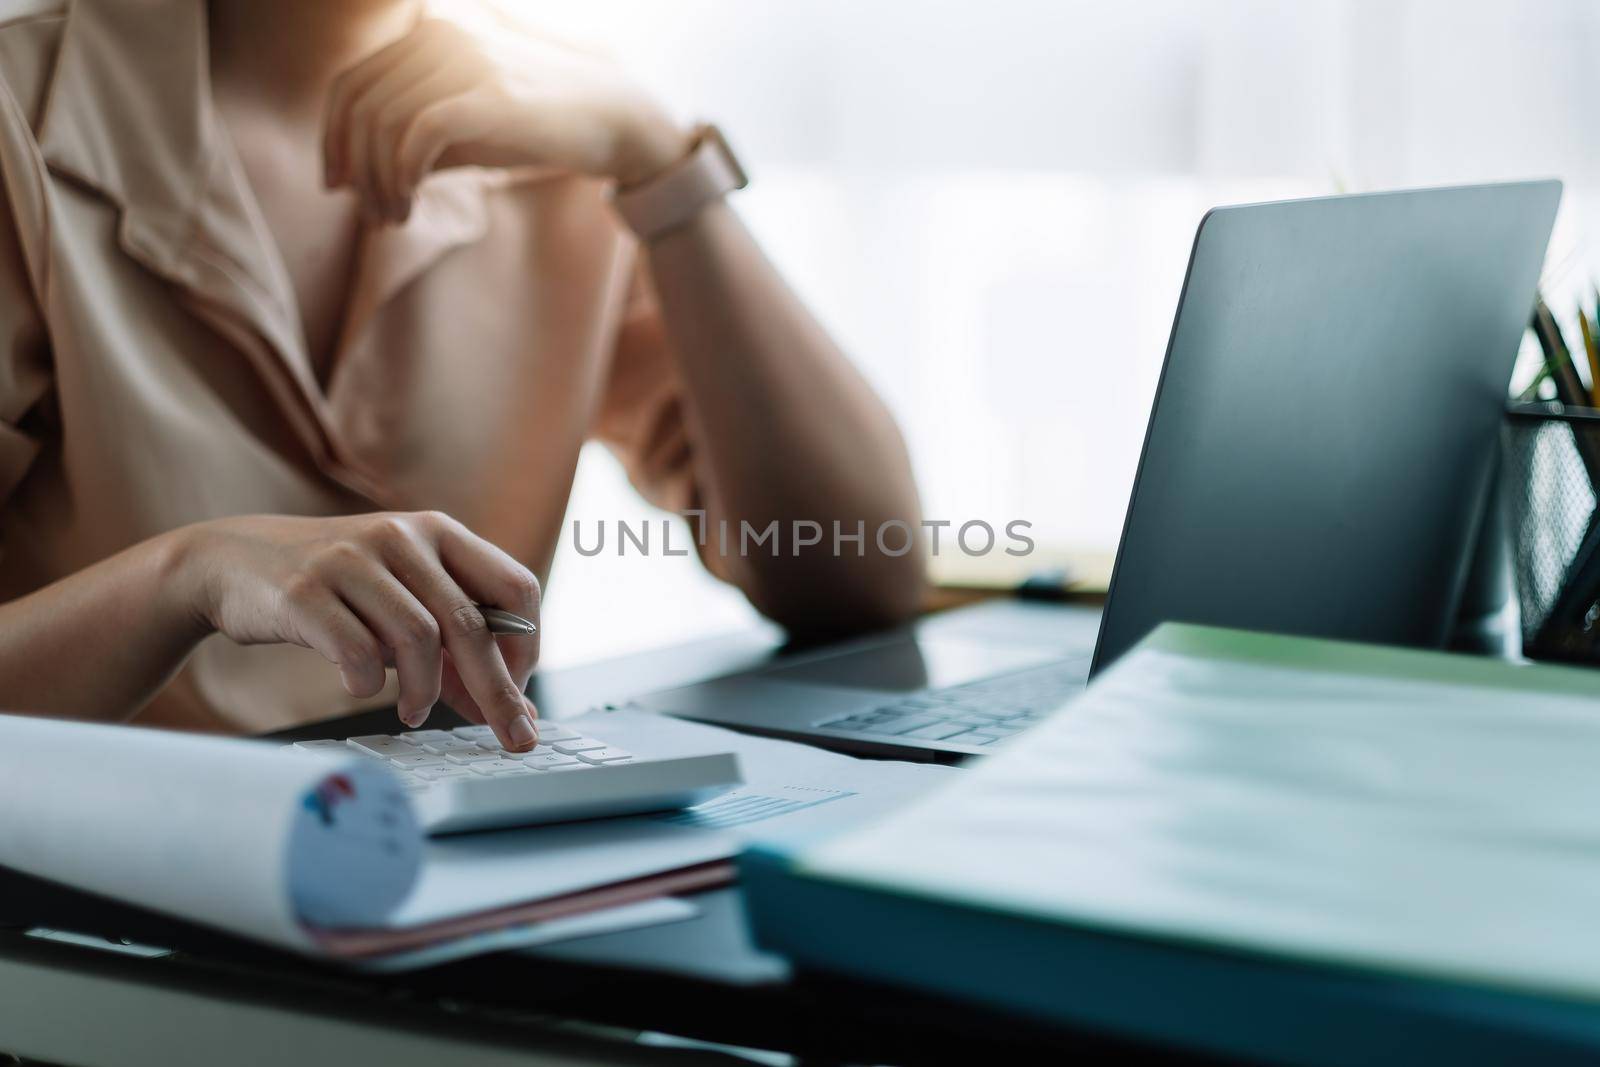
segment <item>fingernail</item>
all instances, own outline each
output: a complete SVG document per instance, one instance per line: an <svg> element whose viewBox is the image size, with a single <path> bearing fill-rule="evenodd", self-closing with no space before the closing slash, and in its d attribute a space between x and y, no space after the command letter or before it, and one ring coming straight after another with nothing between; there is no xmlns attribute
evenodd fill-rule
<svg viewBox="0 0 1600 1067"><path fill-rule="evenodd" d="M537 734L532 720L527 715L519 715L510 722L507 728L507 732L510 739L517 748L531 747L537 743Z"/></svg>

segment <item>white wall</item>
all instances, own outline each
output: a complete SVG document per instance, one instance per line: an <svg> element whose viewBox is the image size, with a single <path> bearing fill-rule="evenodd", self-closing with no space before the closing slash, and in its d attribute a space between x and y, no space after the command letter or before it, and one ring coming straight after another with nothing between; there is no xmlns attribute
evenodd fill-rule
<svg viewBox="0 0 1600 1067"><path fill-rule="evenodd" d="M1574 0L1255 0L1076 2L1072 0L807 0L782 4L765 0L503 0L504 9L562 33L606 45L684 116L718 120L745 158L754 183L737 201L758 235L890 402L908 433L930 515L1032 520L1043 541L1113 546L1195 223L1215 203L1360 189L1556 174L1570 184L1552 255L1552 287L1570 291L1589 279L1594 191L1600 170L1600 5ZM581 558L565 546L557 565L547 624L549 660L564 663L734 625L750 616L737 596L702 578L692 560ZM592 520L644 514L608 457L586 454L572 515Z"/></svg>

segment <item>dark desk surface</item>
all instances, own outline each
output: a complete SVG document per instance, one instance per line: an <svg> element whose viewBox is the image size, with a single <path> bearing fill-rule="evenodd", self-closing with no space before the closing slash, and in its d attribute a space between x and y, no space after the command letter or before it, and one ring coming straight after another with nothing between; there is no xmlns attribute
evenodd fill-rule
<svg viewBox="0 0 1600 1067"><path fill-rule="evenodd" d="M7 888L6 913L18 914L21 906L53 928L89 930L142 945L172 946L168 954L146 959L29 938L16 929L0 933L0 962L27 960L113 972L127 982L177 984L252 1000L268 999L296 1011L327 1011L330 1003L347 1016L391 1017L398 1009L408 1026L448 1031L465 1022L497 1027L501 1040L537 1048L575 1028L659 1033L710 1043L788 1052L807 1060L844 1063L970 1062L998 1054L1026 1062L1072 1054L1167 1059L1155 1050L1092 1035L1053 1031L964 1006L813 976L791 976L782 962L754 950L744 933L739 893L730 889L695 896L702 914L693 920L473 959L399 975L369 975L317 963L62 891L49 884L20 880ZM181 1018L173 1038L181 1045Z"/></svg>
<svg viewBox="0 0 1600 1067"><path fill-rule="evenodd" d="M691 920L477 958L399 975L371 976L308 961L35 880L6 874L0 880L0 961L111 969L128 981L184 982L248 997L267 995L319 1012L335 1001L343 1013L393 1013L400 1004L406 1024L448 1032L470 1019L492 1024L499 1040L549 1049L572 1025L656 1032L702 1041L788 1052L828 1062L943 1062L1010 1053L1021 1060L1074 1053L1166 1058L1157 1051L1094 1035L1053 1031L926 998L790 972L784 961L757 950L746 934L737 888L698 894L701 915ZM750 631L541 677L534 692L543 711L556 719L653 689L760 663L777 652L776 636L771 631ZM172 949L159 957L137 958L26 937L21 929L40 925ZM392 712L378 711L309 726L280 735L295 739L393 730Z"/></svg>

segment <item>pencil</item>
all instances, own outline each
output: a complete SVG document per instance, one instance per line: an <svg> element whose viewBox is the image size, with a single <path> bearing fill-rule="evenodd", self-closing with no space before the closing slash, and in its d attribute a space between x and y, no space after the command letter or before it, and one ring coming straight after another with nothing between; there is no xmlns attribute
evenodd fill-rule
<svg viewBox="0 0 1600 1067"><path fill-rule="evenodd" d="M1592 286L1592 292L1596 300L1594 317L1587 317L1580 304L1580 317L1588 319L1588 334L1586 340L1586 347L1591 373L1591 406L1600 407L1600 287Z"/></svg>
<svg viewBox="0 0 1600 1067"><path fill-rule="evenodd" d="M1588 407L1590 398L1571 358L1569 349L1545 301L1541 297L1536 304L1533 322L1533 328L1541 347L1560 402L1565 406ZM1588 431L1573 427L1573 440L1592 487L1600 493L1600 440Z"/></svg>
<svg viewBox="0 0 1600 1067"><path fill-rule="evenodd" d="M1600 351L1597 347L1595 332L1595 325L1584 308L1580 306L1578 310L1578 316L1583 345L1587 358L1589 374L1589 407L1600 407Z"/></svg>

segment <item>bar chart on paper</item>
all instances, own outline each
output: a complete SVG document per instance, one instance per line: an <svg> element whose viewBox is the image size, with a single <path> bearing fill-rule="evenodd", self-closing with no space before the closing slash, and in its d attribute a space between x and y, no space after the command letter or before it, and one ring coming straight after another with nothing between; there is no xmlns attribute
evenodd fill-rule
<svg viewBox="0 0 1600 1067"><path fill-rule="evenodd" d="M854 795L851 791L817 787L782 786L757 789L738 789L691 808L665 814L660 817L663 821L714 829L727 829L751 824Z"/></svg>

